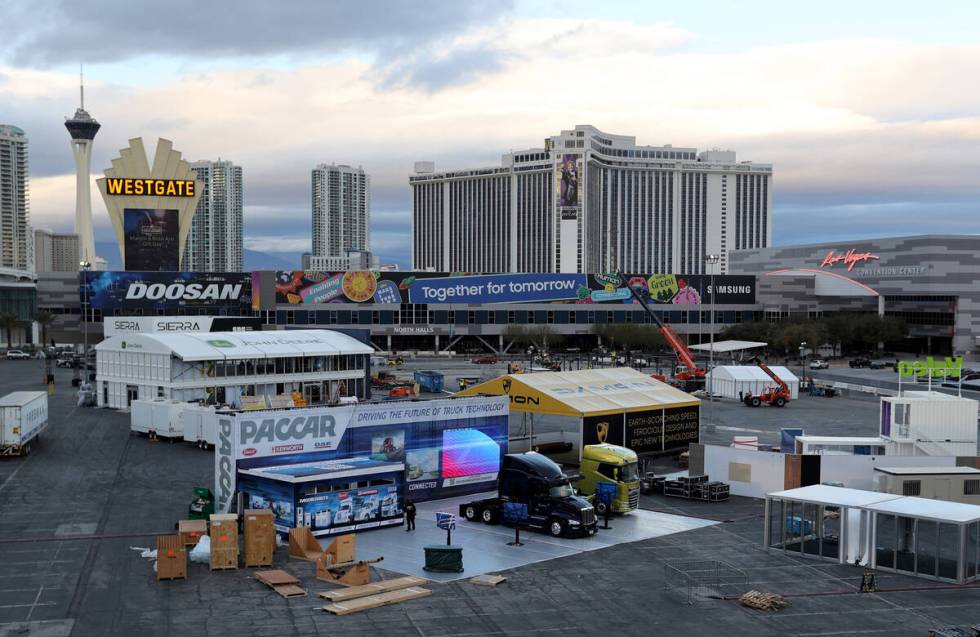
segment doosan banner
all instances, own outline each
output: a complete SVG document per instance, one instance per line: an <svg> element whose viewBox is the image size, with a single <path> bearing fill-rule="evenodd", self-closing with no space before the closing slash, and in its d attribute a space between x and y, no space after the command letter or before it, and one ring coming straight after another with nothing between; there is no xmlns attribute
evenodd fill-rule
<svg viewBox="0 0 980 637"><path fill-rule="evenodd" d="M409 302L422 304L435 303L457 303L472 304L479 303L546 302L575 299L579 288L586 285L587 277L583 274L506 274L502 275L474 275L462 277L450 277L439 279L419 279L409 289Z"/></svg>
<svg viewBox="0 0 980 637"><path fill-rule="evenodd" d="M137 309L143 310L144 314L157 314L159 310L173 315L178 308L196 308L207 309L209 314L221 314L220 308L226 309L228 314L238 315L251 307L251 276L247 273L220 273L129 271L88 271L81 273L84 282L79 291L81 303L101 312L105 316L112 316L118 309L128 314Z"/></svg>

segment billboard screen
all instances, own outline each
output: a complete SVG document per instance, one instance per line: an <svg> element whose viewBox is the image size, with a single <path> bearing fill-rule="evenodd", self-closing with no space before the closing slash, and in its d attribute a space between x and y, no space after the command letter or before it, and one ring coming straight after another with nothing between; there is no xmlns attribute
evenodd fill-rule
<svg viewBox="0 0 980 637"><path fill-rule="evenodd" d="M231 273L86 271L81 273L83 283L79 291L81 303L101 312L105 316L141 312L145 315L154 315L159 313L174 314L181 310L194 313L198 310L206 310L208 314L230 314L251 313L251 276L247 273Z"/></svg>
<svg viewBox="0 0 980 637"><path fill-rule="evenodd" d="M130 271L179 271L179 222L178 211L174 209L143 209L125 208L124 213L124 238L125 270Z"/></svg>
<svg viewBox="0 0 980 637"><path fill-rule="evenodd" d="M557 199L559 208L575 208L579 206L580 190L580 168L579 155L573 154L562 154L557 177Z"/></svg>
<svg viewBox="0 0 980 637"><path fill-rule="evenodd" d="M273 293L263 287L272 281L270 273L253 272L253 292L257 301L262 287L262 301L255 309L268 309L267 303L302 305L331 303L430 304L528 303L623 304L635 303L628 287L620 285L614 274L540 273L483 274L467 273L405 272L353 272L276 271ZM711 276L705 275L660 274L625 274L625 283L653 304L696 305L712 302ZM750 275L714 275L715 304L739 304L750 305L755 303L755 277Z"/></svg>

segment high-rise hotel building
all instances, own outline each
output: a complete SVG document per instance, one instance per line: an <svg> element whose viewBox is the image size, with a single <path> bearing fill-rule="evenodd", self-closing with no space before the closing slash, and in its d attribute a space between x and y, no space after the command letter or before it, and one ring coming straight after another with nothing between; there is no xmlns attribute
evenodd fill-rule
<svg viewBox="0 0 980 637"><path fill-rule="evenodd" d="M243 272L243 180L242 168L229 161L219 161L198 161L191 164L191 169L203 186L185 246L182 262L183 269L191 271L232 272Z"/></svg>
<svg viewBox="0 0 980 637"><path fill-rule="evenodd" d="M312 247L310 260L314 269L325 267L331 269L348 263L351 253L369 252L370 232L370 178L361 167L355 168L347 165L321 164L312 170Z"/></svg>
<svg viewBox="0 0 980 637"><path fill-rule="evenodd" d="M15 126L0 124L0 267L27 271L32 268L31 246L32 240L29 227L29 201L28 140L23 130Z"/></svg>
<svg viewBox="0 0 980 637"><path fill-rule="evenodd" d="M412 267L417 270L488 272L605 272L617 270L634 273L704 273L706 254L722 256L717 273L727 273L729 250L770 246L772 221L772 165L736 161L735 152L664 146L637 146L635 137L606 134L586 124L546 139L543 148L512 152L502 157L502 166L435 173L432 162L417 162L412 178Z"/></svg>

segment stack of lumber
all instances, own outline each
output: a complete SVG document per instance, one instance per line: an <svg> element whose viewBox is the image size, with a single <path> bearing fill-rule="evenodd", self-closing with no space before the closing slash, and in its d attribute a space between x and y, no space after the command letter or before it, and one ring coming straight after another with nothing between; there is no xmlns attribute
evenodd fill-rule
<svg viewBox="0 0 980 637"><path fill-rule="evenodd" d="M304 596L307 594L306 590L299 586L300 580L294 576L282 570L255 571L256 579L269 586L277 593L286 598Z"/></svg>
<svg viewBox="0 0 980 637"><path fill-rule="evenodd" d="M766 610L777 611L790 605L781 595L751 590L740 597L739 602L745 606L762 610Z"/></svg>
<svg viewBox="0 0 980 637"><path fill-rule="evenodd" d="M432 591L417 586L426 582L423 578L407 576L363 585L321 592L319 596L332 602L322 606L322 610L338 615L343 615L424 597L431 595Z"/></svg>

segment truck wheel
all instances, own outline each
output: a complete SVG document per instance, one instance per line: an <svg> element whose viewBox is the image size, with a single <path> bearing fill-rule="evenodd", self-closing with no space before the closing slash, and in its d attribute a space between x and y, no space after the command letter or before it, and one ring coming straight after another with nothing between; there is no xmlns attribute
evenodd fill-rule
<svg viewBox="0 0 980 637"><path fill-rule="evenodd" d="M22 447L22 456L26 456L30 455L31 447L30 442Z"/></svg>
<svg viewBox="0 0 980 637"><path fill-rule="evenodd" d="M607 510L607 504L604 502L599 502L595 504L595 510L597 515L601 517L605 515Z"/></svg>
<svg viewBox="0 0 980 637"><path fill-rule="evenodd" d="M481 517L482 521L486 524L494 524L496 521L494 513L490 508L484 508L481 513Z"/></svg>
<svg viewBox="0 0 980 637"><path fill-rule="evenodd" d="M477 517L477 513L476 508L472 505L468 505L464 511L464 517L469 521L474 521Z"/></svg>
<svg viewBox="0 0 980 637"><path fill-rule="evenodd" d="M564 534L564 523L559 519L553 519L550 524L549 529L552 536L557 538Z"/></svg>
<svg viewBox="0 0 980 637"><path fill-rule="evenodd" d="M784 407L786 403L786 401L784 397L780 396L775 399L774 403L776 407Z"/></svg>
<svg viewBox="0 0 980 637"><path fill-rule="evenodd" d="M761 404L761 399L757 396L753 396L751 399L750 403L752 407L759 407Z"/></svg>

